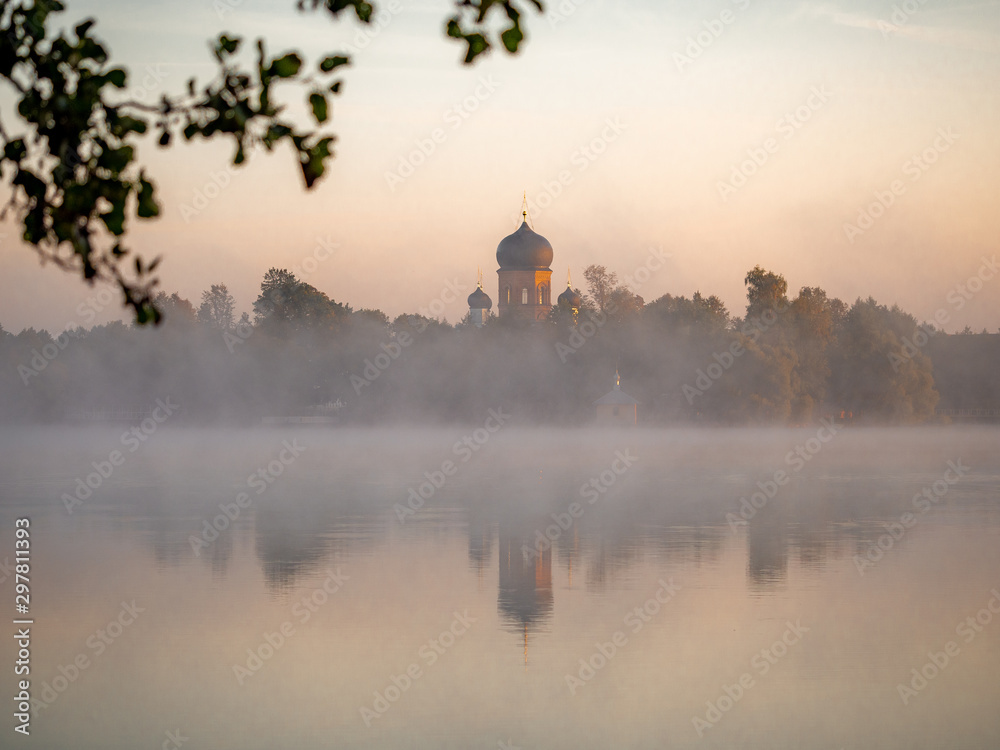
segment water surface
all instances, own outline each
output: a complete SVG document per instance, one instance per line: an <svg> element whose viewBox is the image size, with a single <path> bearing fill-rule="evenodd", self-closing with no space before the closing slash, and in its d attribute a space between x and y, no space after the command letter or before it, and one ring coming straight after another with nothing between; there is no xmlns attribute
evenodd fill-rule
<svg viewBox="0 0 1000 750"><path fill-rule="evenodd" d="M38 703L29 740L13 734L13 716L5 713L3 735L29 748L160 748L180 735L186 748L664 748L1000 747L1000 613L1000 525L1000 430L983 428L845 429L823 442L815 429L593 432L504 428L494 434L465 429L195 431L164 425L131 450L120 427L7 430L0 437L2 544L0 559L13 558L15 518L32 519L32 692ZM124 460L81 501L74 491L117 450ZM9 637L2 648L6 665L16 659ZM3 581L4 600L13 599L13 579Z"/></svg>

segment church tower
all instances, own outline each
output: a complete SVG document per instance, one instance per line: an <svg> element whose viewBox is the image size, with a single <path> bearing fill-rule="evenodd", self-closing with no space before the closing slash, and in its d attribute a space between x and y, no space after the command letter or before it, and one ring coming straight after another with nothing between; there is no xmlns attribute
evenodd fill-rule
<svg viewBox="0 0 1000 750"><path fill-rule="evenodd" d="M523 221L518 230L505 238L498 245L496 255L498 265L499 289L498 311L500 317L510 316L530 321L541 321L547 318L551 309L551 265L553 258L553 250L548 240L534 232L528 224L527 210L522 210Z"/></svg>

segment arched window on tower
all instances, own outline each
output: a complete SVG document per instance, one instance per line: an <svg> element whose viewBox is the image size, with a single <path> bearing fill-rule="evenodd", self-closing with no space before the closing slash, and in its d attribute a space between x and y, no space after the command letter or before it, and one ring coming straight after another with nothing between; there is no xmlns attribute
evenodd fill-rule
<svg viewBox="0 0 1000 750"><path fill-rule="evenodd" d="M508 306L511 302L511 291L509 286L505 288L505 301Z"/></svg>
<svg viewBox="0 0 1000 750"><path fill-rule="evenodd" d="M549 301L548 286L543 284L538 287L538 305L548 305Z"/></svg>
<svg viewBox="0 0 1000 750"><path fill-rule="evenodd" d="M523 305L527 305L528 303L528 292L527 288L523 288L522 291L522 295L521 304Z"/></svg>

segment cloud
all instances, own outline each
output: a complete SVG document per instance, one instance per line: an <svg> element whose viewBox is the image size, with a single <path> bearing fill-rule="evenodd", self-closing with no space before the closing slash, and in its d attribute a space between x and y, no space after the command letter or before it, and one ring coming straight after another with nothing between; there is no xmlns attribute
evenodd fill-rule
<svg viewBox="0 0 1000 750"><path fill-rule="evenodd" d="M996 51L1000 38L997 34L984 31L945 25L929 25L917 23L918 16L926 20L934 15L934 9L921 5L910 13L897 3L881 17L841 9L832 4L807 2L799 5L792 14L791 21L807 18L823 21L836 25L876 32L886 39L893 37L903 37L917 42L980 51ZM977 4L948 9L948 13L952 15L963 10L977 9ZM986 3L991 7L997 8L996 3Z"/></svg>

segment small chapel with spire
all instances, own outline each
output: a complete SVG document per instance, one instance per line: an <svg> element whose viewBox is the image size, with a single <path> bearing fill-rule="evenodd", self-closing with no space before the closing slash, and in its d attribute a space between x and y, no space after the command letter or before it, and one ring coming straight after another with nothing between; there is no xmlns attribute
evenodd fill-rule
<svg viewBox="0 0 1000 750"><path fill-rule="evenodd" d="M598 423L610 426L637 426L637 410L638 402L633 398L621 390L619 371L616 369L613 389L593 403L596 408L596 419Z"/></svg>

